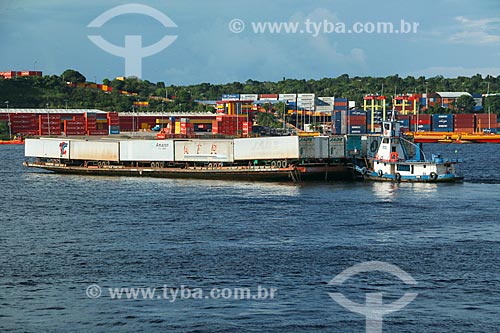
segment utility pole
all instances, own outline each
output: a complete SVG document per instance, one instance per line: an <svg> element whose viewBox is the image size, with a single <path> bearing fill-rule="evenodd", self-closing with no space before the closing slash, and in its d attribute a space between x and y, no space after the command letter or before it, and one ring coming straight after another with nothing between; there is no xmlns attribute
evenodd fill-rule
<svg viewBox="0 0 500 333"><path fill-rule="evenodd" d="M47 111L47 118L48 132L48 136L52 135L51 134L50 127L50 118L49 111L48 106L49 108L49 103L46 103Z"/></svg>
<svg viewBox="0 0 500 333"><path fill-rule="evenodd" d="M5 101L5 103L7 106L8 122L9 139L10 140L12 136L11 122L9 106L9 101Z"/></svg>

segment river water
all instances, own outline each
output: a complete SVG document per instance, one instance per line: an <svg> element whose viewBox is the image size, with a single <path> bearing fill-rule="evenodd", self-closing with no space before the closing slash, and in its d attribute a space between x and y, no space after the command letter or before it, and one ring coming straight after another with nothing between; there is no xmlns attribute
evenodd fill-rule
<svg viewBox="0 0 500 333"><path fill-rule="evenodd" d="M383 317L383 332L499 332L500 321L500 145L429 145L424 146L428 154L439 150L449 157L465 159L461 169L467 178L460 184L400 184L331 182L299 185L249 182L186 180L58 175L23 168L23 146L0 146L0 332L339 332L365 332L365 316L346 309L330 297L328 293L339 293L363 307L370 294L382 293L384 309L408 292L419 295L405 307ZM334 286L328 283L347 268L376 260L381 268L396 266L413 278L416 284L386 272L361 272ZM154 297L117 298L109 288L157 288ZM251 299L226 298L236 288L250 288ZM203 291L203 297L186 297L198 290Z"/></svg>

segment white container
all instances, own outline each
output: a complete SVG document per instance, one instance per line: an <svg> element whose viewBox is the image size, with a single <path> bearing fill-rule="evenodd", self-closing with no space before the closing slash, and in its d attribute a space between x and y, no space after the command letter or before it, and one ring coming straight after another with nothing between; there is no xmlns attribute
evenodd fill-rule
<svg viewBox="0 0 500 333"><path fill-rule="evenodd" d="M233 140L203 140L175 140L175 161L188 162L234 162Z"/></svg>
<svg viewBox="0 0 500 333"><path fill-rule="evenodd" d="M331 158L340 158L345 157L345 138L342 136L336 136L334 137L329 137L329 148L328 157Z"/></svg>
<svg viewBox="0 0 500 333"><path fill-rule="evenodd" d="M103 161L108 161L119 162L119 141L100 141L96 140L86 141L76 141L70 140L70 157L72 160Z"/></svg>
<svg viewBox="0 0 500 333"><path fill-rule="evenodd" d="M332 97L318 97L318 105L316 105L316 111L324 112L333 111L334 107L334 98Z"/></svg>
<svg viewBox="0 0 500 333"><path fill-rule="evenodd" d="M51 158L54 159L63 159L68 160L70 157L70 147L69 140L65 140L48 138L42 138L38 139L25 139L25 156L28 157Z"/></svg>
<svg viewBox="0 0 500 333"><path fill-rule="evenodd" d="M300 158L315 159L327 159L329 156L329 137L323 136L317 137L300 137L299 140Z"/></svg>
<svg viewBox="0 0 500 333"><path fill-rule="evenodd" d="M315 98L315 94L311 93L305 93L301 94L298 94L297 97L298 100L314 100Z"/></svg>
<svg viewBox="0 0 500 333"><path fill-rule="evenodd" d="M120 143L120 161L158 161L169 162L174 161L174 140L122 140Z"/></svg>
<svg viewBox="0 0 500 333"><path fill-rule="evenodd" d="M296 102L297 98L297 94L279 94L279 100L283 100L289 102Z"/></svg>
<svg viewBox="0 0 500 333"><path fill-rule="evenodd" d="M254 101L258 100L258 94L240 94L240 100L243 101L247 100L250 101Z"/></svg>
<svg viewBox="0 0 500 333"><path fill-rule="evenodd" d="M298 137L294 136L289 136L285 137L270 137L234 139L234 160L259 160L288 159L299 159L299 152Z"/></svg>

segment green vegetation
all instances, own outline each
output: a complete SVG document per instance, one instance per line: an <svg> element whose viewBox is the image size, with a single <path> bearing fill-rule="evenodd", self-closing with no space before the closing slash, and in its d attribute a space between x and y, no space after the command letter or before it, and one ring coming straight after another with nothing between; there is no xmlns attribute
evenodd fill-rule
<svg viewBox="0 0 500 333"><path fill-rule="evenodd" d="M0 122L0 140L7 140L9 139L8 126L6 122Z"/></svg>
<svg viewBox="0 0 500 333"><path fill-rule="evenodd" d="M488 112L490 109L492 113L500 114L499 109L500 111L500 96L488 96L490 97L486 97L484 103L484 112Z"/></svg>
<svg viewBox="0 0 500 333"><path fill-rule="evenodd" d="M470 96L466 95L461 95L456 101L456 108L462 112L463 113L469 113L474 111L475 103L474 99Z"/></svg>
<svg viewBox="0 0 500 333"><path fill-rule="evenodd" d="M66 108L96 108L108 111L133 111L133 101L149 101L149 107L144 107L140 111L213 111L213 107L198 104L194 100L218 100L222 94L241 93L314 93L318 96L340 96L356 101L357 105L361 105L364 94L383 94L391 96L395 93L420 93L442 91L462 91L472 93L496 92L500 91L500 77L488 76L484 78L480 74L470 77L446 78L439 76L430 78L410 76L403 78L396 75L385 77L350 77L346 74L333 78L325 78L318 80L308 80L286 79L276 82L262 82L249 79L243 83L237 82L222 84L203 83L189 86L166 86L164 82L153 83L135 78L128 78L122 81L105 79L102 83L113 88L112 93L93 88L69 86L67 82L82 84L87 79L75 70L67 69L61 76L27 77L19 77L12 79L0 79L0 101L9 101L12 108ZM486 108L490 107L492 113L500 114L500 96L486 98ZM471 103L465 99L459 103L462 112L469 112ZM450 111L437 106L428 113L445 113ZM283 108L274 106L279 118ZM126 91L131 94L121 94L119 90ZM165 101L167 95L169 100Z"/></svg>
<svg viewBox="0 0 500 333"><path fill-rule="evenodd" d="M256 121L259 125L267 127L276 128L280 128L283 126L280 122L276 120L275 116L273 114L269 113L259 112L256 117Z"/></svg>

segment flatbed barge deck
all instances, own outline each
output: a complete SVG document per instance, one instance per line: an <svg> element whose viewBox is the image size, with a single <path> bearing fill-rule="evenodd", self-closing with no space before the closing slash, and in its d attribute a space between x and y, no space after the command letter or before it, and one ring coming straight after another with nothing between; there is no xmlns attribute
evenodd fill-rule
<svg viewBox="0 0 500 333"><path fill-rule="evenodd" d="M348 180L353 178L353 169L351 165L340 163L336 165L304 165L300 166L290 165L280 168L269 166L218 166L214 167L200 166L172 167L135 167L119 165L105 165L97 166L93 165L83 166L76 166L50 162L36 161L34 162L24 162L24 166L31 168L35 168L42 169L56 173L104 176L130 176L141 177L174 178L213 179L263 181L288 181L299 182L305 180L323 180L344 179Z"/></svg>

